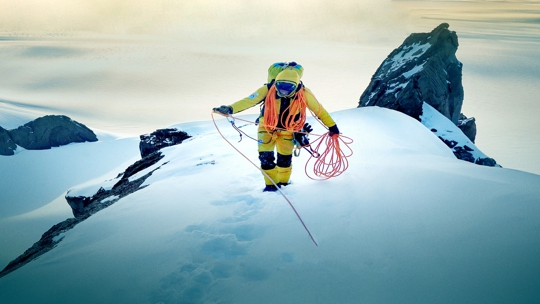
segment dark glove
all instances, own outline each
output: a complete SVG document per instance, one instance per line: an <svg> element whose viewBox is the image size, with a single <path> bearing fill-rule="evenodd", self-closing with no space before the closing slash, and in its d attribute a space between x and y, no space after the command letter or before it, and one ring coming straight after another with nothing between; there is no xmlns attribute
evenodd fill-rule
<svg viewBox="0 0 540 304"><path fill-rule="evenodd" d="M307 123L306 122L302 130L302 131L306 133L310 133L313 129L312 126Z"/></svg>
<svg viewBox="0 0 540 304"><path fill-rule="evenodd" d="M309 145L309 141L308 137L306 133L310 133L313 129L308 123L305 123L304 127L302 128L301 132L294 133L294 138L299 145L303 147Z"/></svg>
<svg viewBox="0 0 540 304"><path fill-rule="evenodd" d="M218 108L213 108L213 111L219 113L223 114L224 115L232 114L232 107L223 105Z"/></svg>
<svg viewBox="0 0 540 304"><path fill-rule="evenodd" d="M339 132L340 133L338 128L337 125L337 124L329 128L329 132L330 134L328 135L333 136L334 134L338 134L339 136Z"/></svg>

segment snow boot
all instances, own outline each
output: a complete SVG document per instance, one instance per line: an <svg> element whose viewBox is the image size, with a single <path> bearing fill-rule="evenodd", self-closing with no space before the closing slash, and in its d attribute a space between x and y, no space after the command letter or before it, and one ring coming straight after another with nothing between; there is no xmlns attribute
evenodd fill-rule
<svg viewBox="0 0 540 304"><path fill-rule="evenodd" d="M277 182L278 186L287 186L289 183L290 178L292 171L292 166L287 167L285 168L277 166Z"/></svg>
<svg viewBox="0 0 540 304"><path fill-rule="evenodd" d="M263 192L274 192L278 191L278 188L274 185L266 185L264 189L263 188Z"/></svg>
<svg viewBox="0 0 540 304"><path fill-rule="evenodd" d="M277 177L278 173L278 172L276 168L272 168L274 169L266 170L262 170L267 174L263 174L265 182L266 187L264 188L263 192L272 191L277 191L277 187L274 185L278 183ZM269 177L271 178L271 180L268 178ZM268 175L268 177L266 176L267 175Z"/></svg>

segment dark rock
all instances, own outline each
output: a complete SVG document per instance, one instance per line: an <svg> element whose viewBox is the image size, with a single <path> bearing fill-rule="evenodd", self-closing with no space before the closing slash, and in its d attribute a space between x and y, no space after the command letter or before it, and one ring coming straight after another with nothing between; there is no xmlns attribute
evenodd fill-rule
<svg viewBox="0 0 540 304"><path fill-rule="evenodd" d="M457 125L460 129L473 143L475 142L476 132L477 132L476 128L475 117L467 118L465 115L461 114Z"/></svg>
<svg viewBox="0 0 540 304"><path fill-rule="evenodd" d="M15 129L10 131L11 137L16 144L26 149L33 150L37 150L48 149L77 142L94 142L98 140L94 132L82 124L72 120L69 117L61 115L48 115L37 119Z"/></svg>
<svg viewBox="0 0 540 304"><path fill-rule="evenodd" d="M454 148L458 143L456 141L452 140L448 140L441 137L438 138L440 139L450 148Z"/></svg>
<svg viewBox="0 0 540 304"><path fill-rule="evenodd" d="M474 118L468 118L461 113L464 95L462 83L462 64L455 56L459 44L456 32L450 31L448 23L443 23L428 33L418 33L412 34L405 40L401 46L391 52L374 74L369 85L360 97L359 107L376 106L397 110L421 121L423 112L424 103L432 107L457 126L456 131L461 130L473 144L476 136L476 124ZM473 153L474 149L462 143L442 138L446 136L436 134L452 151L457 158L467 161L484 165L497 166L494 160L490 158L475 159ZM434 133L442 129L437 125L431 125L427 126L426 122L421 122Z"/></svg>
<svg viewBox="0 0 540 304"><path fill-rule="evenodd" d="M421 33L411 34L400 47L396 49L386 58L373 76L369 85L360 98L359 107L370 106L378 106L393 109L404 113L419 120L422 110L423 101L432 106L457 125L463 102L462 71L462 63L458 61L455 55L458 45L458 39L456 33L448 30L449 24L443 23L429 33Z"/></svg>
<svg viewBox="0 0 540 304"><path fill-rule="evenodd" d="M71 229L84 219L70 218L51 227L47 232L44 233L39 241L35 243L21 255L7 265L0 273L0 278L16 270L37 258L55 247L61 241L63 237L59 237L61 233Z"/></svg>
<svg viewBox="0 0 540 304"><path fill-rule="evenodd" d="M456 146L453 148L453 152L456 157L456 158L473 163L475 163L475 158L471 152L472 150L464 148L460 146Z"/></svg>
<svg viewBox="0 0 540 304"><path fill-rule="evenodd" d="M493 166L498 166L500 167L493 158L480 158L475 161L476 164L481 165L495 167Z"/></svg>
<svg viewBox="0 0 540 304"><path fill-rule="evenodd" d="M17 145L16 144L11 137L9 131L1 127L0 128L0 155L8 156L13 155L14 155L15 150L17 149Z"/></svg>
<svg viewBox="0 0 540 304"><path fill-rule="evenodd" d="M460 146L459 143L454 140L448 140L444 138L439 136L439 139L445 143L452 151L456 158L473 163L480 165L495 167L495 166L500 167L494 159L488 157L475 159L474 154L473 156L474 149L466 145Z"/></svg>
<svg viewBox="0 0 540 304"><path fill-rule="evenodd" d="M122 173L117 178L119 179L109 191L99 187L97 192L90 197L82 196L70 196L69 191L65 198L73 211L73 213L76 218L87 217L112 204L121 198L126 196L139 190L143 182L156 170L161 167L154 168L143 176L131 181L129 178L135 175L135 174L152 166L159 162L164 156L161 152L156 152L147 156L131 165Z"/></svg>
<svg viewBox="0 0 540 304"><path fill-rule="evenodd" d="M160 129L149 134L145 134L140 136L140 142L139 146L141 157L144 157L163 148L170 146L176 145L182 143L186 139L191 138L186 132L175 129Z"/></svg>

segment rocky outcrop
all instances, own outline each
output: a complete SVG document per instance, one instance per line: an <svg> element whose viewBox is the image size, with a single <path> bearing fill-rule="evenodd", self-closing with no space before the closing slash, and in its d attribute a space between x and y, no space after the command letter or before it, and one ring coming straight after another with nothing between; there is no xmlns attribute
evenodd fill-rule
<svg viewBox="0 0 540 304"><path fill-rule="evenodd" d="M449 24L443 23L429 33L421 33L411 34L400 47L396 49L386 58L373 76L369 85L360 98L359 107L368 106L378 106L397 110L417 119L422 113L422 105L425 101L457 125L460 115L464 96L461 78L462 74L462 63L458 61L455 55L459 44L456 33L448 30Z"/></svg>
<svg viewBox="0 0 540 304"><path fill-rule="evenodd" d="M82 219L70 218L51 227L47 232L44 233L39 241L35 243L21 255L7 265L0 273L0 278L18 269L36 259L40 256L53 249L64 238L59 235L64 232L69 230L82 221Z"/></svg>
<svg viewBox="0 0 540 304"><path fill-rule="evenodd" d="M140 142L139 146L141 157L144 157L163 148L170 146L176 145L182 143L186 139L191 138L186 132L175 129L170 128L166 129L159 129L149 134L140 135Z"/></svg>
<svg viewBox="0 0 540 304"><path fill-rule="evenodd" d="M475 119L474 117L468 118L465 115L461 114L457 124L458 128L474 143L475 142L476 132L476 126Z"/></svg>
<svg viewBox="0 0 540 304"><path fill-rule="evenodd" d="M0 128L0 155L8 156L16 154L15 153L16 148L17 150L17 146L11 137L9 131L1 127Z"/></svg>
<svg viewBox="0 0 540 304"><path fill-rule="evenodd" d="M75 217L67 219L55 225L42 235L41 239L21 255L7 265L0 273L0 278L16 270L54 248L63 238L62 234L101 210L112 205L122 198L144 188L143 183L149 177L157 170L167 163L157 166L157 163L164 157L161 152L155 152L129 166L124 172L119 174L114 180L115 182L111 189L105 189L101 187L97 190L95 194L88 197L84 196L71 196L69 190L66 198L73 211Z"/></svg>
<svg viewBox="0 0 540 304"><path fill-rule="evenodd" d="M98 140L94 132L84 125L73 120L66 116L60 115L48 115L37 119L17 128L9 132L12 139L17 145L30 150L39 150L48 149L72 143L85 142L94 142Z"/></svg>
<svg viewBox="0 0 540 304"><path fill-rule="evenodd" d="M453 152L457 158L482 165L495 166L496 161L488 157L474 157L472 151L477 151L477 147L470 147L476 136L476 122L474 117L468 118L461 113L464 96L464 92L462 84L462 64L455 56L459 44L457 34L449 29L448 23L443 23L428 33L416 33L409 36L400 47L391 52L374 74L369 85L360 97L359 107L376 106L397 110L418 120L427 125L422 119L424 104L429 105L451 122L456 128L457 132L462 132L472 143L459 143L440 134L438 136ZM430 126L429 129L440 129L439 126Z"/></svg>
<svg viewBox="0 0 540 304"><path fill-rule="evenodd" d="M143 188L141 185L153 172L161 167L152 168L142 176L134 178L136 174L153 166L163 158L162 152L155 152L129 166L125 171L117 176L114 184L111 189L106 189L101 186L93 196L72 196L69 191L66 196L66 200L72 209L73 213L76 218L86 218L102 209L111 205L120 199Z"/></svg>

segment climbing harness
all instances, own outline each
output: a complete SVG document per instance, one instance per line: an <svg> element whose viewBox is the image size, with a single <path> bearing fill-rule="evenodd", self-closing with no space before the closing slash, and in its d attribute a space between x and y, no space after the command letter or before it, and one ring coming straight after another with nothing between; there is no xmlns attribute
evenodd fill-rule
<svg viewBox="0 0 540 304"><path fill-rule="evenodd" d="M303 139L299 142L296 138L296 135L292 142L296 145L295 146L293 152L294 157L299 157L300 155L301 150L304 149L313 157L317 158L319 157L319 153L317 151L313 150L310 143L309 144L309 139L307 138L308 134L307 132L295 132L302 134Z"/></svg>

